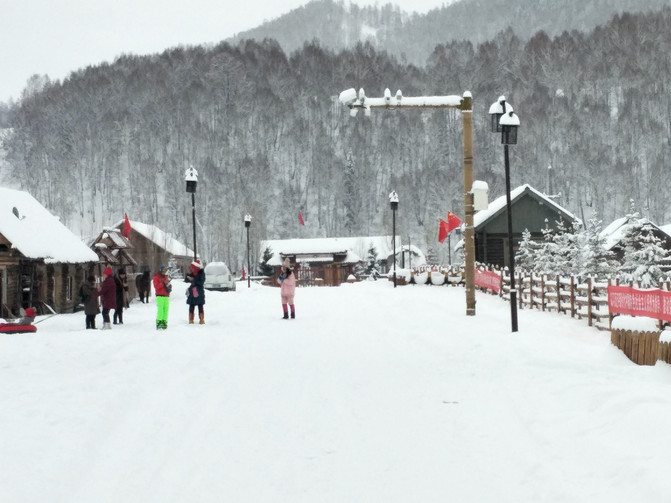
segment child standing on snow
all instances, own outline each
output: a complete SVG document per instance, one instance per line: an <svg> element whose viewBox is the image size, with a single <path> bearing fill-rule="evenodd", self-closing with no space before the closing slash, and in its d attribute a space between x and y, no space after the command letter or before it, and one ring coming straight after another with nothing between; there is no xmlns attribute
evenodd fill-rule
<svg viewBox="0 0 671 503"><path fill-rule="evenodd" d="M169 297L172 287L170 283L171 279L167 274L167 269L165 265L161 265L158 272L155 275L153 279L153 284L155 292L157 309L156 324L156 329L167 329L167 325L169 306Z"/></svg>
<svg viewBox="0 0 671 503"><path fill-rule="evenodd" d="M295 317L294 294L295 295L296 280L295 275L290 267L286 267L283 272L279 277L277 281L281 286L281 299L283 310L283 319L289 319L288 306L291 308L291 318L294 319Z"/></svg>
<svg viewBox="0 0 671 503"><path fill-rule="evenodd" d="M81 288L82 298L84 304L85 310L86 329L96 329L96 316L100 311L98 297L98 289L95 283L95 276L89 276Z"/></svg>
<svg viewBox="0 0 671 503"><path fill-rule="evenodd" d="M199 324L204 324L204 314L205 294L204 290L205 274L200 261L195 259L190 266L191 270L189 274L186 275L185 280L191 284L187 290L187 303L189 306L189 324L193 324L195 315L195 307L198 306L199 318Z"/></svg>

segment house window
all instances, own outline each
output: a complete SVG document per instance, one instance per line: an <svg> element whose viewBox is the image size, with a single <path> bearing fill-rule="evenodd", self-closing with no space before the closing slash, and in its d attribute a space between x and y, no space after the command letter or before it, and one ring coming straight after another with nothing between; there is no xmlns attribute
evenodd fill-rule
<svg viewBox="0 0 671 503"><path fill-rule="evenodd" d="M71 302L72 298L73 284L73 280L72 276L68 276L66 282L66 300Z"/></svg>

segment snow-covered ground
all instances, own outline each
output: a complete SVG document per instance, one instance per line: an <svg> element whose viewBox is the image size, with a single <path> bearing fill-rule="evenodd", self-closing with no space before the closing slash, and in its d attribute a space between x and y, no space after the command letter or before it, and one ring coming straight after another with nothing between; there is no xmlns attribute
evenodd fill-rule
<svg viewBox="0 0 671 503"><path fill-rule="evenodd" d="M325 288L297 289L297 320L282 320L278 289L240 283L237 292L207 292L206 326L188 326L184 297L173 297L168 331L154 330L155 304L134 304L125 314L125 324L110 331L86 331L82 313L40 319L37 334L0 337L0 501L9 503L286 502L324 503L533 502L671 502L671 366L659 363L654 367L637 367L609 342L609 335L563 315L520 310L518 334L511 334L509 303L478 292L476 317L466 317L464 288L427 286L394 287L388 280Z"/></svg>

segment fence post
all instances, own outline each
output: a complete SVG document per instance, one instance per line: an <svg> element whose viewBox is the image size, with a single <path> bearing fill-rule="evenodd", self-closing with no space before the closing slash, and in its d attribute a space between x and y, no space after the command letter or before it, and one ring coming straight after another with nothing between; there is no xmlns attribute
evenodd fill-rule
<svg viewBox="0 0 671 503"><path fill-rule="evenodd" d="M540 286L541 290L541 311L545 312L545 302L546 304L545 296L545 281L546 275L541 275L541 282Z"/></svg>
<svg viewBox="0 0 671 503"><path fill-rule="evenodd" d="M609 329L612 330L612 324L613 316L611 312L610 314L610 306L608 306L609 312ZM609 276L608 281L608 286L611 286L611 279Z"/></svg>
<svg viewBox="0 0 671 503"><path fill-rule="evenodd" d="M571 313L571 317L574 318L575 316L575 280L574 276L570 276L570 297Z"/></svg>
<svg viewBox="0 0 671 503"><path fill-rule="evenodd" d="M533 310L533 272L530 273L529 290L529 308Z"/></svg>
<svg viewBox="0 0 671 503"><path fill-rule="evenodd" d="M558 274L556 277L556 284L557 304L557 311L559 314L562 310L561 309L561 294L560 277Z"/></svg>
<svg viewBox="0 0 671 503"><path fill-rule="evenodd" d="M592 278L588 276L587 281L587 310L588 322L588 326L592 326Z"/></svg>
<svg viewBox="0 0 671 503"><path fill-rule="evenodd" d="M523 291L524 289L523 276L521 272L518 272L518 281L516 284L520 285L520 294L518 297L519 310L523 308Z"/></svg>

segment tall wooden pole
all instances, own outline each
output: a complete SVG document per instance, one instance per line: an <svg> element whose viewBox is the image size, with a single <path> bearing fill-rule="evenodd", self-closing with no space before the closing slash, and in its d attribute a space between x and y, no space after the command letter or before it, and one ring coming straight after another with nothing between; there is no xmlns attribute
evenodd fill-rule
<svg viewBox="0 0 671 503"><path fill-rule="evenodd" d="M466 311L467 317L476 315L475 300L474 269L475 263L474 224L474 212L472 186L473 182L473 131L472 108L472 99L470 93L465 93L463 99L461 108L463 124L463 173L465 229L464 235L465 267Z"/></svg>

